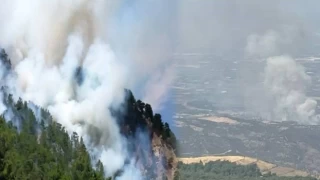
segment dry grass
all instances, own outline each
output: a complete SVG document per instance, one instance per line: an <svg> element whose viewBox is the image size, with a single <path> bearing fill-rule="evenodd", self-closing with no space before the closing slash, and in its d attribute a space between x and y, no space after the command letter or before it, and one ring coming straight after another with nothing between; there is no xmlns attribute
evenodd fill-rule
<svg viewBox="0 0 320 180"><path fill-rule="evenodd" d="M201 157L182 158L178 158L178 160L186 164L197 163L201 162L205 164L206 163L213 161L219 161L217 160L223 161L227 161L242 165L257 164L258 168L260 169L262 173L267 173L269 172L277 174L279 176L306 176L310 175L306 172L298 170L291 168L283 167L257 159L249 157L239 156L205 156Z"/></svg>

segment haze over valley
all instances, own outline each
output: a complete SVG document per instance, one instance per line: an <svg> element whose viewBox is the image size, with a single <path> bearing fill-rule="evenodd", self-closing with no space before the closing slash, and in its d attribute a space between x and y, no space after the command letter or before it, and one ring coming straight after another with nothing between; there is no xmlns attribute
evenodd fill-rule
<svg viewBox="0 0 320 180"><path fill-rule="evenodd" d="M295 168L315 174L319 174L320 150L320 133L319 118L320 108L319 104L320 96L320 39L317 21L319 14L315 9L308 6L319 4L314 0L304 6L300 1L270 1L259 4L248 0L241 3L216 1L216 2L198 3L196 7L204 9L191 22L201 26L193 28L201 32L189 38L211 43L200 48L196 45L191 43L178 49L174 56L176 72L176 78L173 86L176 103L175 125L181 142L181 157L192 157L212 155L222 156L227 155L236 155L253 157L282 166ZM209 14L218 19L209 20L200 18ZM209 7L231 11L211 11ZM206 37L209 39L201 38L210 32L216 34ZM205 31L199 28L206 27ZM191 5L193 1L188 1Z"/></svg>

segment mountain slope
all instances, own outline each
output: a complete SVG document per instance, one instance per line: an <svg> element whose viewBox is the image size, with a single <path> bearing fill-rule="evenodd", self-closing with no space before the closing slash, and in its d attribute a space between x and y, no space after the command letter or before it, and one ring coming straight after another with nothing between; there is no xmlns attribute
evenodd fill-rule
<svg viewBox="0 0 320 180"><path fill-rule="evenodd" d="M88 179L95 180L104 179L103 166L99 160L93 168L89 155L81 137L74 133L70 137L63 127L59 124L54 122L47 111L40 109L43 119L38 123L33 112L28 106L27 102L22 102L21 99L15 104L10 95L5 100L11 114L5 113L0 119L0 179ZM9 118L13 120L8 121Z"/></svg>
<svg viewBox="0 0 320 180"><path fill-rule="evenodd" d="M103 178L104 173L111 174L106 171L99 160L112 162L114 159L101 159L101 155L97 155L94 151L100 149L90 149L96 144L101 143L101 139L106 137L102 137L104 129L81 119L76 122L70 122L84 130L88 136L87 141L74 132L69 132L51 116L48 110L42 108L37 106L31 102L24 102L21 98L16 102L17 97L11 96L7 85L0 82L0 104L4 107L5 111L1 109L2 117L2 121L1 125L4 130L0 135L0 139L3 146L0 146L0 150L1 154L0 159L0 180L2 175L6 179L21 179L25 178L30 179L27 174L33 174L33 177L39 176L45 179L96 179ZM108 117L101 117L102 120L109 120L114 122L120 129L120 136L125 140L124 151L127 153L123 167L115 170L117 172L111 175L116 179L122 177L125 171L128 166L133 166L134 171L139 174L138 178L153 179L173 179L173 175L177 164L175 153L176 145L176 139L168 124L163 122L160 114L154 114L151 105L145 103L135 98L130 90L125 89L123 93L125 96L123 103L116 107L107 107L106 110L111 113L112 118ZM11 63L5 51L0 50L0 66L1 70L0 79L6 79L9 75L13 74ZM75 81L81 85L82 79L82 69L80 66L76 71L74 76ZM41 153L45 154L46 159L39 160ZM78 162L76 157L81 157ZM15 154L22 156L21 158Z"/></svg>
<svg viewBox="0 0 320 180"><path fill-rule="evenodd" d="M104 171L102 163L93 159L90 156L82 138L75 133L69 136L65 129L60 124L55 122L48 111L35 106L31 103L20 101L14 102L11 95L4 99L7 109L0 119L0 179L98 179L104 179ZM163 123L159 114L153 116L151 106L146 104L142 109L142 101L134 101L130 103L127 101L127 112L122 114L123 120L120 124L123 130L122 133L131 142L128 146L141 171L147 179L159 179L165 177L172 180L176 164L174 149L175 138L168 125ZM138 141L138 132L142 129L150 135L150 139L146 139L150 145L145 146L146 141ZM113 177L120 176L122 169ZM145 109L149 109L149 115L140 113L146 113ZM40 116L36 117L35 112ZM159 128L156 124L159 123Z"/></svg>

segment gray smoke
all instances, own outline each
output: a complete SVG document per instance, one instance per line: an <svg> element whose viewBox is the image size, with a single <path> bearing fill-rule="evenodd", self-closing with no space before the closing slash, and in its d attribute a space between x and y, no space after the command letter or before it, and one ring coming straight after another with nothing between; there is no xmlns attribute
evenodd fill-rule
<svg viewBox="0 0 320 180"><path fill-rule="evenodd" d="M315 109L317 105L316 101L306 96L306 88L311 84L311 79L305 72L304 68L296 62L289 56L278 56L276 57L272 57L267 59L267 64L265 69L265 73L264 84L267 95L269 97L273 107L274 120L290 121L296 121L305 124L313 124L318 123L316 119L314 119Z"/></svg>
<svg viewBox="0 0 320 180"><path fill-rule="evenodd" d="M123 89L127 88L142 92L142 96L153 105L160 107L162 99L166 94L173 75L171 70L170 53L166 48L170 46L170 38L165 34L158 39L150 38L159 31L165 30L167 19L172 15L161 14L169 1L144 3L140 1L134 2L130 5L126 5L127 1L118 0L114 1L102 0L77 0L73 1L55 0L44 1L40 0L29 1L19 0L0 0L0 15L0 47L6 49L12 61L12 72L5 78L1 78L1 85L5 85L16 100L20 97L24 100L33 102L38 106L48 109L56 121L62 124L70 133L74 131L83 137L90 150L91 155L100 159L104 166L107 176L122 168L128 155L126 151L126 142L121 136L116 122L109 112L109 107L118 107L123 101L125 97ZM77 83L75 75L79 67L81 67L83 77L81 83ZM125 168L129 172L136 172L132 178L141 179L134 166L129 166ZM0 113L6 109L2 103L2 97L0 93ZM2 65L0 65L0 75L5 72ZM154 96L150 94L160 94L161 97ZM154 26L148 25L152 21ZM131 14L125 13L131 10ZM131 18L141 18L136 20ZM145 37L142 33L147 33ZM118 14L121 18L117 19Z"/></svg>
<svg viewBox="0 0 320 180"><path fill-rule="evenodd" d="M317 102L306 95L306 90L311 84L311 78L305 71L304 67L297 62L291 57L287 55L280 55L284 52L283 48L293 42L297 34L290 31L283 31L281 33L271 30L262 35L255 34L248 36L246 50L247 54L252 57L256 57L265 58L265 66L263 76L263 88L259 93L261 98L257 98L257 106L264 107L259 109L260 113L262 114L270 120L277 121L295 121L302 124L316 124L320 122L315 113Z"/></svg>

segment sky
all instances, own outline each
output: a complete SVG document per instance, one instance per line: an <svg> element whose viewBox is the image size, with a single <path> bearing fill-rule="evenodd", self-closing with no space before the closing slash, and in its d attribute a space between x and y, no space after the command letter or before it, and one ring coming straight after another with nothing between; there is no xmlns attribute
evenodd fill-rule
<svg viewBox="0 0 320 180"><path fill-rule="evenodd" d="M245 46L247 37L251 34L256 33L263 33L268 30L272 29L281 31L286 26L294 27L297 30L309 35L309 31L315 32L319 32L319 17L320 13L317 8L320 2L315 0L306 1L292 0L286 0L278 1L274 0L264 1L247 0L237 1L230 1L216 0L212 1L200 0L179 0L177 20L179 40L177 44L177 51L210 52L216 51L224 53L242 53L241 47ZM297 41L295 45L304 43L304 40L310 40L306 36L305 39Z"/></svg>

